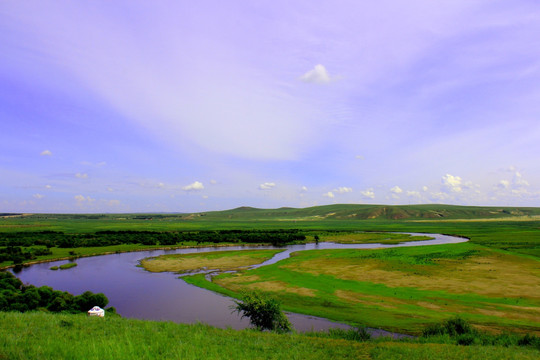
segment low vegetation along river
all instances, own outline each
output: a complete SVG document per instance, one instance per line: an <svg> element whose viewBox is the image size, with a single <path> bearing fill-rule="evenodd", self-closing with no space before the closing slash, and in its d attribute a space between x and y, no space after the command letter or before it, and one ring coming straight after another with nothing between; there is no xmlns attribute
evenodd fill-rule
<svg viewBox="0 0 540 360"><path fill-rule="evenodd" d="M178 275L171 273L151 273L138 266L141 259L167 254L180 254L200 252L255 249L247 246L235 246L233 247L215 247L145 251L97 256L77 259L78 266L68 270L58 271L49 270L51 266L57 266L67 263L63 261L35 264L24 268L16 274L24 283L40 286L46 285L58 290L67 291L74 294L80 294L87 290L104 293L109 298L109 306L114 306L119 314L125 317L154 320L165 320L184 323L193 323L198 321L222 328L231 327L237 329L249 327L249 321L231 310L233 303L232 299L186 283L178 279ZM317 244L293 245L279 248L285 250L258 266L268 265L289 257L290 252L319 249L366 249L411 246L423 246L464 242L469 239L436 234L411 234L431 236L433 240L407 242L394 245L372 244L341 244L325 242ZM347 327L347 325L335 323L328 320L299 314L287 314L296 331L323 330L334 327ZM256 249L275 249L275 247L267 246Z"/></svg>

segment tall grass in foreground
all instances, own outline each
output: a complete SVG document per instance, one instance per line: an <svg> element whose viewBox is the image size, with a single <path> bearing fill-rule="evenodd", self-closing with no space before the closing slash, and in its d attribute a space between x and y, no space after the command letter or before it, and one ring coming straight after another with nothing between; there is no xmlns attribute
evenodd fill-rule
<svg viewBox="0 0 540 360"><path fill-rule="evenodd" d="M249 330L218 329L202 324L191 325L117 318L90 318L83 315L55 315L43 313L0 313L0 359L159 359L386 359L526 359L539 359L540 352L532 347L500 346L463 346L447 344L426 344L399 342L382 339L372 342L363 342L363 337L353 337L355 341L332 338L335 334L326 337L298 334L279 334Z"/></svg>
<svg viewBox="0 0 540 360"><path fill-rule="evenodd" d="M252 330L237 331L230 329L223 330L200 324L191 325L117 318L102 318L73 315L53 315L42 313L0 313L0 359L100 359L278 359L357 359L368 358L368 348L364 345L343 340L323 339L314 339L294 334L281 336L273 333L263 333Z"/></svg>

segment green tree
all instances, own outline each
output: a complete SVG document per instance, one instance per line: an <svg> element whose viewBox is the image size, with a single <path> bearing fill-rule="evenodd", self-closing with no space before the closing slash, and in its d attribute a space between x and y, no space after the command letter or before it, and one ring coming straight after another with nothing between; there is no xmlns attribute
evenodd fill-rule
<svg viewBox="0 0 540 360"><path fill-rule="evenodd" d="M235 301L236 305L234 309L237 313L242 313L242 317L249 317L251 325L252 323L259 331L268 330L279 332L286 332L291 331L292 327L286 316L281 309L280 303L276 300L270 297L264 295L258 292L246 292L240 301Z"/></svg>

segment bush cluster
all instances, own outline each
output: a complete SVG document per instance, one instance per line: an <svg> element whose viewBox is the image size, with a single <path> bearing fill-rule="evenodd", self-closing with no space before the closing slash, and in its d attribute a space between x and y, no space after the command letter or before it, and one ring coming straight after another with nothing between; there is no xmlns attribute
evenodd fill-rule
<svg viewBox="0 0 540 360"><path fill-rule="evenodd" d="M11 261L15 264L20 264L26 261L32 260L37 258L37 256L53 254L49 248L40 248L42 247L28 249L26 250L18 246L8 246L4 248L0 248L0 263L6 261Z"/></svg>
<svg viewBox="0 0 540 360"><path fill-rule="evenodd" d="M488 334L475 329L465 320L459 317L454 317L441 323L431 325L425 328L421 337L431 342L447 342L465 346L472 345L480 345L515 346L529 346L534 347L540 350L540 338L536 336L529 334L524 335L510 334L505 333L496 335Z"/></svg>
<svg viewBox="0 0 540 360"><path fill-rule="evenodd" d="M0 311L12 311L25 312L35 310L43 310L53 312L67 312L71 313L86 312L94 306L99 306L103 308L108 304L108 299L104 294L100 293L95 294L89 291L83 293L83 294L75 296L67 292L55 290L47 286L37 287L30 285L25 285L17 278L9 272L0 272Z"/></svg>

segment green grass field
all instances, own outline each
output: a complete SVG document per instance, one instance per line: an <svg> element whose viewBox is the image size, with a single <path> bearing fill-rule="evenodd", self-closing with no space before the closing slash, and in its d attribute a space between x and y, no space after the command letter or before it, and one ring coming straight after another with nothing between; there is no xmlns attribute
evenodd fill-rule
<svg viewBox="0 0 540 360"><path fill-rule="evenodd" d="M453 314L459 314L479 328L493 332L507 331L540 333L540 268L538 261L493 250L470 243L459 244L372 250L316 250L293 253L291 258L261 268L230 274L223 274L213 278L212 285L202 276L186 277L187 282L236 297L244 290L260 290L280 300L286 310L325 317L354 324L364 324L371 327L378 327L397 332L417 334L428 324L441 321Z"/></svg>
<svg viewBox="0 0 540 360"><path fill-rule="evenodd" d="M278 334L248 330L219 329L200 324L190 325L109 317L101 318L78 315L54 315L36 312L23 314L17 313L0 313L0 359L20 360L77 359L93 360L154 359L288 359L374 359L378 360L405 359L455 360L460 359L513 359L530 360L539 358L540 351L529 347L505 346L461 346L445 344L430 344L391 342L383 339L376 342L360 342L298 334Z"/></svg>
<svg viewBox="0 0 540 360"><path fill-rule="evenodd" d="M321 241L357 242L406 241L389 234L356 233L356 231L441 233L468 237L470 242L461 244L380 250L337 250L301 252L287 260L263 268L215 277L215 282L207 282L203 276L187 277L188 282L235 297L243 289L258 289L278 298L287 310L402 332L418 334L425 325L446 319L453 314L460 314L480 330L494 332L540 333L540 208L468 207L440 205L390 206L374 205L330 205L303 209L264 209L240 208L226 211L191 214L154 214L60 215L46 214L0 217L0 233L9 232L52 230L78 234L104 230L181 231L248 229L301 229L311 241L317 234ZM184 328L180 325L108 318L106 327L86 318L65 318L41 314L0 314L1 329L8 334L0 337L0 358L56 358L54 352L60 352L60 358L256 358L307 358L347 358L402 359L529 359L540 357L537 350L510 347L382 342L351 345L343 340L322 342L297 335L262 334L214 329L200 325ZM161 246L116 245L104 247L61 249L52 247L52 255L40 256L38 261L96 255L104 253L142 250ZM77 345L73 356L57 343L66 335ZM137 337L156 344L147 349L138 346ZM86 339L88 329L98 334L96 343ZM167 339L182 346L165 349ZM232 352L224 355L218 352L220 344ZM207 349L197 349L206 337ZM247 351L233 347L238 341ZM272 352L272 341L281 344ZM187 344L187 338L192 339L194 346ZM310 343L316 351L310 355Z"/></svg>

